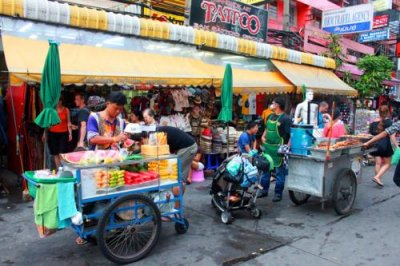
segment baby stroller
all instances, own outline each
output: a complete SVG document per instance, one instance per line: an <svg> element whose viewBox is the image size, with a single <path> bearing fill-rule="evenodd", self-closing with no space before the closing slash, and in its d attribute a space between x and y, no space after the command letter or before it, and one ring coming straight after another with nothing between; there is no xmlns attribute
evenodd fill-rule
<svg viewBox="0 0 400 266"><path fill-rule="evenodd" d="M243 155L235 155L226 159L218 168L213 179L210 193L212 197L211 203L217 210L221 212L221 220L224 224L228 224L232 222L233 218L231 214L232 211L247 209L254 218L261 218L261 210L256 207L256 202L259 191L262 187L260 185L261 172L271 171L273 163L271 158L267 155L256 154L250 158L248 154Z"/></svg>

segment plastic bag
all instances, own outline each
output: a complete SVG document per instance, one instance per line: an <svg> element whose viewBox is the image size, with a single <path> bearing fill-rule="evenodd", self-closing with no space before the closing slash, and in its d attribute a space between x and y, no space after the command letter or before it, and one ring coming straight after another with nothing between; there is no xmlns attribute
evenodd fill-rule
<svg viewBox="0 0 400 266"><path fill-rule="evenodd" d="M397 148L394 152L394 153L391 160L391 164L394 165L398 164L398 163L400 159L400 148Z"/></svg>

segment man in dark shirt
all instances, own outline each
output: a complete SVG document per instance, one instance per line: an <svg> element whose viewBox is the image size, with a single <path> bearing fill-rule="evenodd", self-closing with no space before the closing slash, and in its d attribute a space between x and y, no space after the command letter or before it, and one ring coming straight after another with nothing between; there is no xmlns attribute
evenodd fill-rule
<svg viewBox="0 0 400 266"><path fill-rule="evenodd" d="M198 148L196 143L194 139L189 135L185 132L177 128L169 126L160 126L156 128L158 132L165 132L167 136L167 142L169 146L171 153L176 153L181 161L182 171L181 175L184 182L187 183L188 180L190 180L190 169L193 159L196 154Z"/></svg>
<svg viewBox="0 0 400 266"><path fill-rule="evenodd" d="M90 113L88 109L86 108L85 97L82 93L78 93L76 94L75 95L75 103L79 110L78 113L78 123L77 127L78 131L78 139L77 148L81 148L85 147L86 133L87 123Z"/></svg>
<svg viewBox="0 0 400 266"><path fill-rule="evenodd" d="M285 99L282 97L278 97L273 100L271 108L275 112L269 116L266 124L266 128L262 136L262 141L264 144L265 153L271 156L274 162L274 169L276 180L275 191L275 195L272 201L276 202L281 200L284 187L285 179L287 174L287 170L283 162L283 157L278 154L278 150L281 145L289 143L290 138L291 118L284 112L285 106ZM267 196L270 184L270 173L264 173L261 179L261 185L263 186L263 190L260 196Z"/></svg>

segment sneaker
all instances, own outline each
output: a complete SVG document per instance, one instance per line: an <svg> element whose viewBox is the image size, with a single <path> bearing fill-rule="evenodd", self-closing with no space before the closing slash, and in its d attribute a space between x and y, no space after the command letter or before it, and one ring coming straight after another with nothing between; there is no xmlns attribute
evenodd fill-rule
<svg viewBox="0 0 400 266"><path fill-rule="evenodd" d="M282 195L276 194L275 194L272 200L272 202L278 202L282 200Z"/></svg>
<svg viewBox="0 0 400 266"><path fill-rule="evenodd" d="M268 192L266 191L260 191L258 194L257 198L263 198L268 196Z"/></svg>

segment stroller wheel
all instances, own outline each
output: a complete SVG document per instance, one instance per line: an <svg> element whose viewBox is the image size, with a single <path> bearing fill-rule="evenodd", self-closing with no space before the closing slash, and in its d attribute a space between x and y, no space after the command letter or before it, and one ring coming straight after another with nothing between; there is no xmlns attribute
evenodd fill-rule
<svg viewBox="0 0 400 266"><path fill-rule="evenodd" d="M252 216L257 219L258 219L260 218L262 214L261 210L257 208L254 208L250 210L250 212L251 216Z"/></svg>
<svg viewBox="0 0 400 266"><path fill-rule="evenodd" d="M233 220L233 218L230 212L226 211L225 211L221 213L221 221L225 224L230 224Z"/></svg>
<svg viewBox="0 0 400 266"><path fill-rule="evenodd" d="M215 203L213 198L212 197L211 202L212 207L217 208L216 204Z"/></svg>

